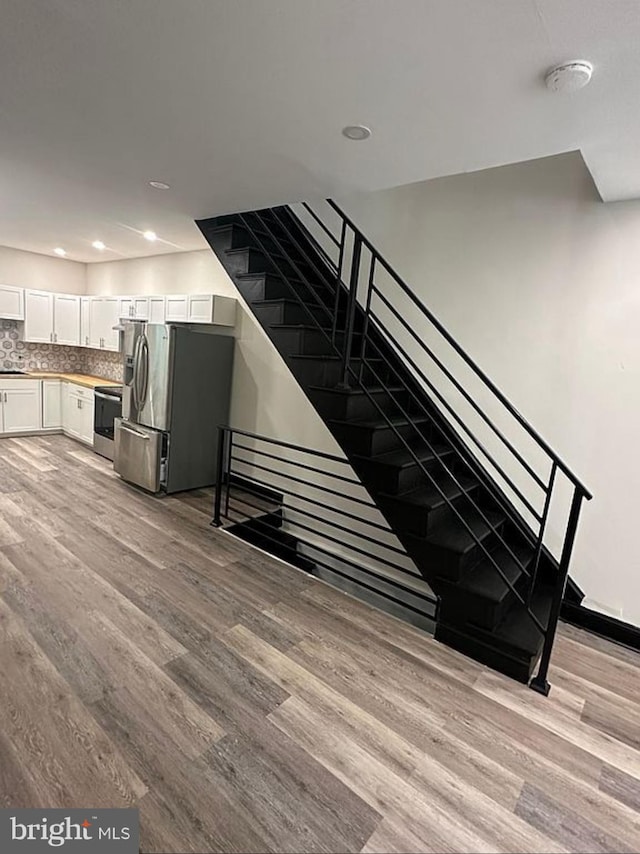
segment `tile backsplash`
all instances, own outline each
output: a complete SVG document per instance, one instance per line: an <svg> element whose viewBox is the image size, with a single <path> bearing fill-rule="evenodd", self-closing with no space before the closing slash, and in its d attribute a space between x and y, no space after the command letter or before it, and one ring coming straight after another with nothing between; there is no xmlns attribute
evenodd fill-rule
<svg viewBox="0 0 640 854"><path fill-rule="evenodd" d="M26 342L22 340L22 324L16 321L0 320L0 370L45 370L82 373L122 382L122 368L121 357L119 353L53 344L45 344Z"/></svg>

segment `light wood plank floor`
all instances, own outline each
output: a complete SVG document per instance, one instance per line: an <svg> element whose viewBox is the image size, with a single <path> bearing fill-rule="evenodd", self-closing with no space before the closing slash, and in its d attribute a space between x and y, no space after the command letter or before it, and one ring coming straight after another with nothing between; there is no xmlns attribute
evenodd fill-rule
<svg viewBox="0 0 640 854"><path fill-rule="evenodd" d="M100 457L63 436L0 440L0 806L96 807L138 805L141 817L143 851L168 852L638 851L640 847L640 656L567 626L562 629L553 661L551 694L548 700L442 646L419 631L365 605L209 527L210 496L200 492L164 499L149 498L122 483Z"/></svg>

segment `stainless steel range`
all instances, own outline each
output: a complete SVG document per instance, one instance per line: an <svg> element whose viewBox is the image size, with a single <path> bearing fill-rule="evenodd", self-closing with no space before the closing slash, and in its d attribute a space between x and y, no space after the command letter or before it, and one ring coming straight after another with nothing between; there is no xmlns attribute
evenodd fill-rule
<svg viewBox="0 0 640 854"><path fill-rule="evenodd" d="M114 460L114 443L115 419L122 416L122 400L123 390L122 386L95 387L94 441L93 446L95 452L111 460Z"/></svg>

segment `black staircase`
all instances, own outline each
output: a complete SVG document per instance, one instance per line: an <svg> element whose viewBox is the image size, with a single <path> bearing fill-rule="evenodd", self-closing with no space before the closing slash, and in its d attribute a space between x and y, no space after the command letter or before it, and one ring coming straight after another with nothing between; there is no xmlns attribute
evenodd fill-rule
<svg viewBox="0 0 640 854"><path fill-rule="evenodd" d="M539 657L540 667L530 686L543 693L548 693L547 672L582 501L591 497L588 491L421 302L338 206L329 200L326 209L281 207L199 221L198 226L343 450L356 473L439 601L435 636L443 642L523 682L528 682ZM547 524L560 480L572 490L564 537L557 550L547 545ZM559 527L554 507L554 531Z"/></svg>

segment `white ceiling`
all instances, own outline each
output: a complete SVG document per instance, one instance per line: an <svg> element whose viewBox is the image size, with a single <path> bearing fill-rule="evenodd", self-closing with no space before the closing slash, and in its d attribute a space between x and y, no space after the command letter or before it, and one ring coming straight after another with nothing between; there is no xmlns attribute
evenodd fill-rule
<svg viewBox="0 0 640 854"><path fill-rule="evenodd" d="M0 244L49 253L58 245L67 249L69 258L92 261L203 247L193 218L325 195L380 188L580 149L605 201L640 196L640 1L634 0L0 0ZM569 96L553 95L544 88L541 77L552 63L583 57L595 63L594 79L588 88ZM363 123L373 128L370 141L349 143L339 133L344 124ZM151 245L140 236L144 229L154 229L165 242ZM148 179L167 181L173 189L165 192L148 188ZM90 243L101 238L110 250L99 254Z"/></svg>

